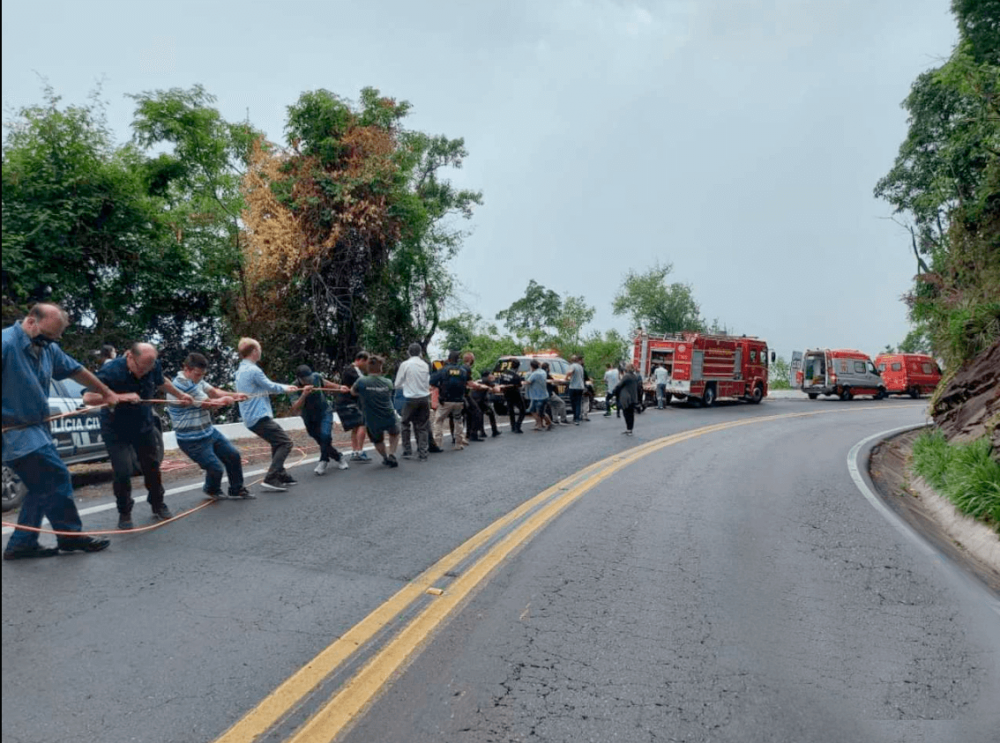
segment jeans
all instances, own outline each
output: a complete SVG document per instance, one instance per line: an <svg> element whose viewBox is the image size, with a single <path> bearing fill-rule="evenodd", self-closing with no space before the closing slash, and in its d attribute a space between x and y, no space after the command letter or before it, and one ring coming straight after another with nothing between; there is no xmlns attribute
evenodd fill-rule
<svg viewBox="0 0 1000 743"><path fill-rule="evenodd" d="M286 432L271 417L265 417L258 422L249 430L270 444L272 452L272 458L270 466L266 474L265 479L276 477L285 472L284 463L293 448L293 442Z"/></svg>
<svg viewBox="0 0 1000 743"><path fill-rule="evenodd" d="M656 391L657 405L658 409L664 409L665 405L666 393L666 384L656 384Z"/></svg>
<svg viewBox="0 0 1000 743"><path fill-rule="evenodd" d="M584 391L583 389L573 389L569 389L570 401L574 422L579 422L582 418L582 402Z"/></svg>
<svg viewBox="0 0 1000 743"><path fill-rule="evenodd" d="M203 491L209 494L217 494L221 492L221 484L224 470L229 477L229 495L238 495L244 484L240 453L221 432L213 428L209 436L195 440L178 440L178 446L186 455L203 469L206 473Z"/></svg>
<svg viewBox="0 0 1000 743"><path fill-rule="evenodd" d="M164 504L164 495L157 449L155 429L151 427L148 431L133 433L128 441L118 440L106 443L113 470L113 488L119 514L130 514L134 504L132 493L131 479L133 475L133 449L138 460L148 495L148 502L155 514Z"/></svg>
<svg viewBox="0 0 1000 743"><path fill-rule="evenodd" d="M397 388L394 390L393 401L393 406L397 414L401 416L406 400L402 388Z"/></svg>
<svg viewBox="0 0 1000 743"><path fill-rule="evenodd" d="M402 414L402 442L404 454L411 454L411 428L415 436L417 445L418 456L425 459L428 455L430 432L430 396L418 398L406 398Z"/></svg>
<svg viewBox="0 0 1000 743"><path fill-rule="evenodd" d="M17 475L28 489L18 516L18 525L36 528L41 526L43 516L47 518L55 531L80 532L83 526L74 500L70 473L58 454L54 444L49 444L21 458L4 463ZM8 547L30 547L38 544L38 533L17 529L10 537Z"/></svg>
<svg viewBox="0 0 1000 743"><path fill-rule="evenodd" d="M338 463L342 458L341 453L332 445L333 417L332 410L328 409L320 419L304 419L305 427L308 435L320 445L320 461L329 462L331 458Z"/></svg>

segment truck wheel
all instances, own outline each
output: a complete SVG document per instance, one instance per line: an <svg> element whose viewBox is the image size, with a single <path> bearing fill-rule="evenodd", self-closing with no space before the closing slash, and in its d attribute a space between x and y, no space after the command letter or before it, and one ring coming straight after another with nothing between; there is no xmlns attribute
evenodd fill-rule
<svg viewBox="0 0 1000 743"><path fill-rule="evenodd" d="M707 408L712 407L716 398L716 392L714 386L707 386L702 398L702 405Z"/></svg>
<svg viewBox="0 0 1000 743"><path fill-rule="evenodd" d="M810 400L816 400L820 394L816 393L807 393Z"/></svg>
<svg viewBox="0 0 1000 743"><path fill-rule="evenodd" d="M839 397L841 401L849 401L853 398L853 394L850 389L850 388L845 386L841 389Z"/></svg>
<svg viewBox="0 0 1000 743"><path fill-rule="evenodd" d="M754 404L758 404L762 401L763 395L763 390L762 385L758 384L754 386L750 399L750 402Z"/></svg>
<svg viewBox="0 0 1000 743"><path fill-rule="evenodd" d="M2 511L6 512L19 507L23 501L27 493L27 487L9 467L4 466L2 469Z"/></svg>

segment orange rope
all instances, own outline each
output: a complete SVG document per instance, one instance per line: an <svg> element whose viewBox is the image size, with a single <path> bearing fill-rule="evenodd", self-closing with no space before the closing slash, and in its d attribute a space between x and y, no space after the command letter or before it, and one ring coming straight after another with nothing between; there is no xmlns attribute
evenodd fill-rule
<svg viewBox="0 0 1000 743"><path fill-rule="evenodd" d="M96 536L103 535L119 534L142 533L161 528L180 519L188 516L213 504L216 500L207 500L195 507L179 513L171 518L147 526L125 530L104 530L71 532L25 526L12 522L2 521L3 526L19 530L33 532L39 534L48 534L57 536L74 537Z"/></svg>

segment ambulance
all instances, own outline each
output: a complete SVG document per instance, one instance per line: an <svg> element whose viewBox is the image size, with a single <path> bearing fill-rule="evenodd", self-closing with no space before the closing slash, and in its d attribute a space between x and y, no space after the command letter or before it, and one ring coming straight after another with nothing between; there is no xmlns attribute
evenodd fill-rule
<svg viewBox="0 0 1000 743"><path fill-rule="evenodd" d="M791 368L793 377L790 381L793 388L801 389L812 401L821 396L836 396L845 401L859 395L868 395L879 400L887 396L887 389L881 375L868 355L854 349L810 349L803 352L793 352Z"/></svg>
<svg viewBox="0 0 1000 743"><path fill-rule="evenodd" d="M940 381L942 374L937 362L930 356L923 354L894 353L896 354L881 354L875 359L875 364L882 377L888 394L902 395L906 394L915 399L922 395L932 393Z"/></svg>

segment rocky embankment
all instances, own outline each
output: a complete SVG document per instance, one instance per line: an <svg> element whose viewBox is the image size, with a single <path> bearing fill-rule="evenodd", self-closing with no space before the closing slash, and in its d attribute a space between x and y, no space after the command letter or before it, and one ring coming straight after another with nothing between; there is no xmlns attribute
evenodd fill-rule
<svg viewBox="0 0 1000 743"><path fill-rule="evenodd" d="M960 369L935 396L931 412L936 425L950 442L968 442L986 435L991 436L993 457L1000 459L1000 339L991 347Z"/></svg>

